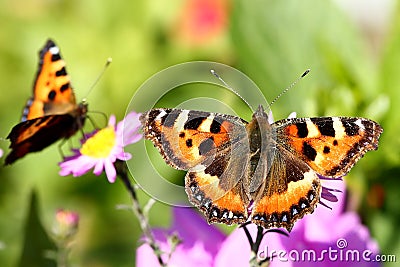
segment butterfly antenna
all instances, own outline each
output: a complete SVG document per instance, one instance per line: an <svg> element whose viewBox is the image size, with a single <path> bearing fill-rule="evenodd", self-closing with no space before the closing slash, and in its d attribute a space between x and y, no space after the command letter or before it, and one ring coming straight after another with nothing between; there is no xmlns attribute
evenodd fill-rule
<svg viewBox="0 0 400 267"><path fill-rule="evenodd" d="M210 71L216 78L222 82L224 86L228 88L230 90L236 95L244 102L245 102L248 107L251 107L249 103L234 89L225 82L218 74L215 70L211 69Z"/></svg>
<svg viewBox="0 0 400 267"><path fill-rule="evenodd" d="M310 72L310 69L307 69L307 70L303 72L303 74L299 77L291 84L285 89L269 104L270 106L276 102L282 95L286 93L292 88L304 77Z"/></svg>
<svg viewBox="0 0 400 267"><path fill-rule="evenodd" d="M85 101L87 97L93 89L96 86L100 79L103 75L106 70L111 63L112 62L112 58L110 58L112 57L108 58L103 68L91 86L88 91L86 95L83 99L83 101Z"/></svg>

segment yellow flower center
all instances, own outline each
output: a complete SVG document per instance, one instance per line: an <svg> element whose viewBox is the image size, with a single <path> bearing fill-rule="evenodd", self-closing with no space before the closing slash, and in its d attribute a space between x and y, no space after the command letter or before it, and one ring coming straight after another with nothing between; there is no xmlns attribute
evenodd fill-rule
<svg viewBox="0 0 400 267"><path fill-rule="evenodd" d="M84 155L95 158L105 158L109 156L111 151L115 144L116 139L116 135L113 126L109 126L106 128L102 129L88 139L86 141L82 146L80 150L81 154Z"/></svg>

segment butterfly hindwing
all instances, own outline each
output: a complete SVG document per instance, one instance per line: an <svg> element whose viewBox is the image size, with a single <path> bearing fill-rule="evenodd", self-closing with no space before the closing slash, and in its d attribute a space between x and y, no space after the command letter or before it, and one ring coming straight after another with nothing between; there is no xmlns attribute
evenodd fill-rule
<svg viewBox="0 0 400 267"><path fill-rule="evenodd" d="M37 118L23 122L15 126L7 137L11 142L10 148L12 149L5 161L5 164L11 164L16 160L26 155L27 153L40 151L55 142L63 138L68 138L73 135L76 131L82 127L83 120L79 121L73 116L70 114L64 114L60 115L50 115Z"/></svg>
<svg viewBox="0 0 400 267"><path fill-rule="evenodd" d="M270 169L259 190L253 194L254 206L252 210L252 222L265 228L278 227L284 227L291 231L295 221L303 217L305 214L312 213L319 200L321 187L317 174L304 162L297 158L283 147L277 144L276 152Z"/></svg>
<svg viewBox="0 0 400 267"><path fill-rule="evenodd" d="M235 185L226 187L222 186L220 182L221 180L214 172L208 173L204 171L189 171L185 178L185 184L186 192L189 198L189 201L203 212L209 223L217 222L221 222L229 225L235 223L245 223L248 217L247 207L249 203L244 191L242 183L236 183Z"/></svg>

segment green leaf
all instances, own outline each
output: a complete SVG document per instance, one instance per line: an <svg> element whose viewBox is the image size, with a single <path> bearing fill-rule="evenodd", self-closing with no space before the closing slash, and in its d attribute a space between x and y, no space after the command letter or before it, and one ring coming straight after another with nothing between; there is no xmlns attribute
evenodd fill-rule
<svg viewBox="0 0 400 267"><path fill-rule="evenodd" d="M23 267L29 266L32 267L55 267L56 263L55 261L46 257L46 253L56 250L56 246L49 237L46 232L40 221L39 215L38 202L37 196L34 190L31 195L30 201L30 205L28 213L26 220L24 241L23 246L22 252L18 266Z"/></svg>

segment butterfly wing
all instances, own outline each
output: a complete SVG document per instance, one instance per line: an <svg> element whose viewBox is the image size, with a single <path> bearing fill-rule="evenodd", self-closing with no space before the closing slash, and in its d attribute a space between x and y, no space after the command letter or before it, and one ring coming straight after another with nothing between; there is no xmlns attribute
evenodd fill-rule
<svg viewBox="0 0 400 267"><path fill-rule="evenodd" d="M203 211L209 222L223 222L228 224L245 222L247 218L247 211L248 199L243 189L243 183L237 183L245 178L249 154L249 145L245 126L246 122L235 116L197 111L173 109L154 109L142 115L141 120L144 127L145 137L151 140L158 149L168 164L175 168L183 170L189 170L185 178L185 187L190 202Z"/></svg>
<svg viewBox="0 0 400 267"><path fill-rule="evenodd" d="M161 153L168 164L177 169L189 170L185 178L185 188L191 202L203 212L209 222L236 223L245 223L250 209L252 222L265 228L284 227L290 232L295 221L312 212L318 202L321 189L318 174L334 178L345 175L358 160L369 150L377 149L379 137L383 130L377 123L367 119L346 117L289 119L276 122L270 126L268 116L260 105L249 124L236 117L199 111L164 109L156 109L143 114L141 118L146 138L151 140Z"/></svg>
<svg viewBox="0 0 400 267"><path fill-rule="evenodd" d="M255 114L249 125L252 141L256 141L260 147L259 156L254 158L257 162L252 164L257 167L250 177L250 188L251 198L254 202L251 215L253 222L266 228L277 227L285 227L289 232L292 228L295 221L312 212L318 202L321 189L319 178L317 174L333 178L337 178L346 174L351 168L368 150L377 149L379 136L383 130L377 123L367 119L359 118L336 117L330 118L303 118L282 120L269 125L267 115L260 108ZM261 141L257 141L257 135L261 136ZM259 171L259 166L266 166ZM268 144L263 148L262 143Z"/></svg>
<svg viewBox="0 0 400 267"><path fill-rule="evenodd" d="M29 99L23 112L22 121L28 120L51 114L64 114L73 110L76 108L76 102L74 93L70 83L70 79L66 71L65 62L62 58L58 46L53 41L49 39L43 48L39 53L39 64L37 73L33 88L33 97Z"/></svg>
<svg viewBox="0 0 400 267"><path fill-rule="evenodd" d="M235 116L198 111L174 109L153 109L141 115L140 119L142 123L146 139L151 140L169 165L177 169L184 170L190 169L201 164L210 164L218 151L216 149L223 150L230 146L233 139L240 139L246 136L244 124L246 122Z"/></svg>
<svg viewBox="0 0 400 267"><path fill-rule="evenodd" d="M321 175L326 177L337 178L346 175L358 160L368 151L377 149L379 137L383 130L379 124L371 120L363 118L337 117L321 117L317 118L302 118L282 120L274 123L277 133L277 138L285 149L308 164L314 171Z"/></svg>
<svg viewBox="0 0 400 267"><path fill-rule="evenodd" d="M306 163L277 143L271 167L266 178L259 189L253 195L254 205L252 211L252 222L265 228L280 227L284 227L290 232L296 220L302 218L305 214L312 213L315 207L318 202L321 188L318 176Z"/></svg>
<svg viewBox="0 0 400 267"><path fill-rule="evenodd" d="M271 125L277 136L270 142L275 144L272 164L268 174L261 187L253 193L254 205L252 212L252 221L266 228L277 227L285 227L289 232L292 228L295 221L301 218L306 214L312 213L318 201L321 188L317 174L328 177L335 178L345 175L360 158L369 150L377 150L379 137L382 132L382 128L376 122L362 118L334 117L323 117L319 118L301 118L281 120Z"/></svg>
<svg viewBox="0 0 400 267"><path fill-rule="evenodd" d="M78 111L82 114L79 116L70 113L59 115L49 115L29 120L22 122L15 126L13 128L7 137L11 142L10 147L12 150L7 156L5 160L5 164L11 164L28 153L40 151L50 145L62 138L68 138L81 128L82 128L85 118L85 111L80 105Z"/></svg>
<svg viewBox="0 0 400 267"><path fill-rule="evenodd" d="M237 160L244 162L249 159L244 155L241 158L237 157L229 159L228 157L221 156L214 161L209 167L203 170L189 171L185 177L185 190L191 203L202 211L207 219L208 223L218 222L227 224L242 223L246 222L248 215L247 208L250 202L245 190L245 184L234 180L238 178L243 179L246 164L237 164Z"/></svg>
<svg viewBox="0 0 400 267"><path fill-rule="evenodd" d="M24 109L21 122L13 128L7 138L11 141L10 147L12 150L5 160L5 164L11 164L28 153L39 151L52 144L58 140L64 138L68 138L73 135L76 131L82 128L86 117L87 107L87 103L76 104L75 96L71 86L70 79L66 72L65 63L60 54L60 50L53 41L49 39L43 48L39 53L39 66L33 89L33 97L29 99Z"/></svg>

